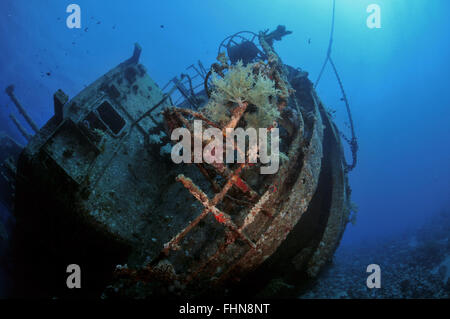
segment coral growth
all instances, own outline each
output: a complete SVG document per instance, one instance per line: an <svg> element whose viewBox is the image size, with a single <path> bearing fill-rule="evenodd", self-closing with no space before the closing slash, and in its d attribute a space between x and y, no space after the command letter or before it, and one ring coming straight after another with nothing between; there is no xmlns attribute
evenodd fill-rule
<svg viewBox="0 0 450 319"><path fill-rule="evenodd" d="M248 102L251 110L244 115L244 119L246 122L246 127L260 128L265 127L271 127L275 121L279 119L280 113L276 104L277 97L280 92L275 87L274 81L268 78L260 69L258 63L247 64L246 66L240 61L234 65L229 67L229 70L223 78L214 73L212 82L215 87L210 100L203 110L207 116L216 122L223 125L229 121L231 117L231 111L236 103Z"/></svg>

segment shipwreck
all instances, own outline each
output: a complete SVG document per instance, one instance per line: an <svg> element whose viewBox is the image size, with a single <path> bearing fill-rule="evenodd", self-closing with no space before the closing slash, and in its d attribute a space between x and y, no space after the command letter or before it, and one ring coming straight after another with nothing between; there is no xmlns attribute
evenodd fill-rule
<svg viewBox="0 0 450 319"><path fill-rule="evenodd" d="M41 129L37 127L16 98L13 87L8 87L7 92L33 129L33 134L29 133L14 119L28 143L23 149L11 146L11 156L2 167L3 202L13 211L16 221L11 241L17 296L58 296L117 297L190 296L217 295L294 296L302 284L315 277L331 258L351 217L350 189L347 174L356 164L356 137L341 139L342 135L316 92L306 71L284 64L274 49L274 43L291 32L280 26L273 32L240 32L225 39L219 47L218 60L208 70L199 62L161 88L152 80L139 60L141 47L136 45L132 57L115 67L71 99L61 90L54 94L54 115ZM170 157L172 130L181 127L193 132L193 120L202 120L205 126L217 128L226 135L226 128L267 127L276 126L280 133L282 159L277 174L259 174L259 164L241 163L212 163L174 164ZM82 289L69 290L66 285L66 266L78 264L82 271ZM343 141L349 141L353 157L351 165L346 162Z"/></svg>

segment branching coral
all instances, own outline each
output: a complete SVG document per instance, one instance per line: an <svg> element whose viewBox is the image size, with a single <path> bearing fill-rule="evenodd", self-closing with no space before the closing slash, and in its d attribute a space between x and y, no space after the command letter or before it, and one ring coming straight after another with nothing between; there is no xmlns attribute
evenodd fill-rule
<svg viewBox="0 0 450 319"><path fill-rule="evenodd" d="M271 127L276 120L280 117L280 113L276 104L277 97L281 92L275 88L275 83L262 72L256 63L244 65L241 61L230 67L226 75L222 78L213 73L213 80L214 90L211 95L211 99L205 107L204 112L213 120L221 124L226 123L230 118L230 110L237 104L244 102L248 103L253 111L245 113L244 118L248 127L258 128L267 127Z"/></svg>

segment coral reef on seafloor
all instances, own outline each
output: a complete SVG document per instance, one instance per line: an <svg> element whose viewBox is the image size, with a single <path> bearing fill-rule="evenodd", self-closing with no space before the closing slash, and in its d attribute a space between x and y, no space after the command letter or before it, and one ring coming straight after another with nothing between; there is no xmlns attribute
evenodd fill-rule
<svg viewBox="0 0 450 319"><path fill-rule="evenodd" d="M219 124L226 124L231 118L231 114L233 107L240 103L245 102L249 103L249 111L243 116L247 127L259 128L270 127L279 119L280 115L276 102L280 91L275 88L275 82L268 77L264 72L260 63L253 63L245 65L240 61L234 65L230 66L223 78L214 73L212 81L214 88L210 100L204 108L203 111L208 117Z"/></svg>

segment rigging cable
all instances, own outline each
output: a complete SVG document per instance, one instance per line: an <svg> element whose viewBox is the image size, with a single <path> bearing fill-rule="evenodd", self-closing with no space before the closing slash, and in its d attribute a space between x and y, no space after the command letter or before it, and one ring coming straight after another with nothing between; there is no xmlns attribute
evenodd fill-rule
<svg viewBox="0 0 450 319"><path fill-rule="evenodd" d="M333 42L335 19L335 6L336 0L333 0L333 4L332 19L330 37L326 58L325 59L318 77L315 83L314 87L316 88L321 78L326 66L328 62L330 62L341 90L342 94L342 99L345 103L351 131L351 140L346 137L341 133L344 139L349 143L352 156L352 163L350 164L346 163L346 172L350 171L355 168L357 161L357 157L358 145L356 136L351 112L349 103L341 80L335 65L331 57L332 46Z"/></svg>

